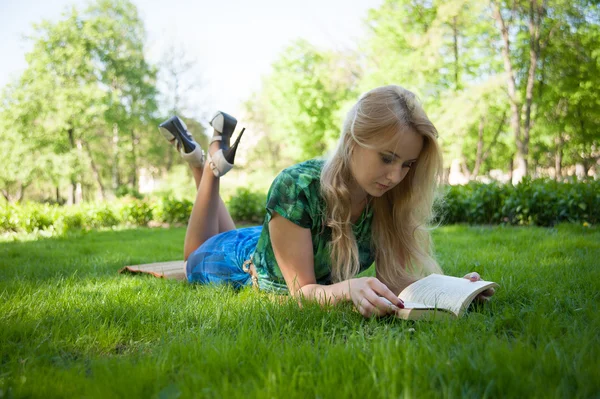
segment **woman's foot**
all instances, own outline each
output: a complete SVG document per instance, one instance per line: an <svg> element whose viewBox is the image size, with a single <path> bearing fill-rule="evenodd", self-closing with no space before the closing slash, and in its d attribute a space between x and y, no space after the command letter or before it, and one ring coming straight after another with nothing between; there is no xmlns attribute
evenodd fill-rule
<svg viewBox="0 0 600 399"><path fill-rule="evenodd" d="M218 111L213 117L210 122L215 131L213 137L210 142L208 154L208 158L209 164L215 176L218 177L225 175L233 167L237 148L245 128L239 134L234 144L230 148L230 140L238 121L230 115L220 111Z"/></svg>
<svg viewBox="0 0 600 399"><path fill-rule="evenodd" d="M159 129L163 135L170 143L175 145L182 158L188 162L192 166L197 167L201 167L204 165L205 159L204 153L198 144L194 140L190 133L187 131L187 127L183 121L178 116L174 116L159 125Z"/></svg>

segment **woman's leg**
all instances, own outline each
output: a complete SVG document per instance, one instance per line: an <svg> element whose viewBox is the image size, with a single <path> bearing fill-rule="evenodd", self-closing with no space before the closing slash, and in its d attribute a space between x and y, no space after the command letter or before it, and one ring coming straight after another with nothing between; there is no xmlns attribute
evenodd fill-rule
<svg viewBox="0 0 600 399"><path fill-rule="evenodd" d="M225 205L220 196L219 197L219 204L217 212L218 214L218 232L220 233L232 230L236 228L235 224L228 211ZM202 179L203 172L203 168L199 167L195 167L190 165L195 182L196 186L196 190L198 190Z"/></svg>
<svg viewBox="0 0 600 399"><path fill-rule="evenodd" d="M204 168L194 168L194 176L197 186L197 191L196 196L188 224L184 244L184 260L187 261L188 257L207 240L219 233L233 229L235 226L219 194L220 182L220 178L215 176L209 162L205 162ZM219 150L219 142L212 142L208 150L211 154Z"/></svg>

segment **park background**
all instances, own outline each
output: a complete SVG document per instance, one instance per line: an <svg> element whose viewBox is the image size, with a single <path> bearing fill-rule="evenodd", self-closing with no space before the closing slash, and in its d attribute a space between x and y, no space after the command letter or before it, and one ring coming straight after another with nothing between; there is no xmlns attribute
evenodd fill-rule
<svg viewBox="0 0 600 399"><path fill-rule="evenodd" d="M237 1L194 4L176 2L161 16L185 35L148 29L156 20L154 1L113 1L77 2L23 27L25 62L4 79L0 102L0 345L0 396L317 397L598 397L600 257L599 103L600 11L595 1L408 0L363 2L351 12L345 2L316 2L290 8L281 1L270 11L266 0L253 6ZM359 95L374 86L397 83L417 93L439 132L445 159L444 186L436 205L433 236L440 265L451 276L476 271L501 285L491 304L478 307L456 322L430 324L384 319L365 320L349 307L330 310L308 304L301 310L293 302L273 303L266 294L215 287L193 287L178 282L120 276L115 272L124 265L178 259L195 189L189 169L158 132L157 125L174 113L183 117L197 141L205 147L210 133L207 120L217 108L232 112L246 130L233 170L222 181L222 194L235 220L242 223L261 223L267 189L276 173L295 162L328 155L337 139L344 114ZM229 32L222 46L213 30ZM18 6L3 2L3 12ZM195 38L193 29L210 31ZM350 24L337 30L340 20Z"/></svg>
<svg viewBox="0 0 600 399"><path fill-rule="evenodd" d="M344 35L327 28L326 19L320 12L313 23L301 20L283 33L287 41L279 39L269 46L269 34L277 36L278 15L288 15L282 5L259 20L243 20L244 6L230 18L211 17L212 13L223 14L223 7L194 7L205 14L194 23L184 16L185 6L175 7L163 19L178 22L155 30L149 46L144 22L134 2L103 2L71 6L49 22L35 21L35 28L23 27L25 64L4 81L0 119L1 152L0 189L6 201L38 201L60 203L109 200L127 193L193 198L192 176L173 149L163 143L155 126L174 113L183 116L198 142L205 146L209 132L207 120L216 110L228 106L247 130L235 172L223 182L224 196L229 198L239 186L264 193L276 173L285 167L308 158L326 156L336 142L345 113L360 94L382 84L400 84L417 93L438 130L445 157L446 180L453 184L474 180L518 183L524 176L562 180L597 176L600 157L598 123L600 110L598 95L598 7L588 2L511 3L460 0L448 2L382 2L364 10L362 16L346 15L339 3L338 25L345 23L356 29ZM230 32L207 39L205 31ZM247 30L253 31L251 43L242 39ZM256 62L246 48L256 49ZM333 6L321 11L331 14Z"/></svg>

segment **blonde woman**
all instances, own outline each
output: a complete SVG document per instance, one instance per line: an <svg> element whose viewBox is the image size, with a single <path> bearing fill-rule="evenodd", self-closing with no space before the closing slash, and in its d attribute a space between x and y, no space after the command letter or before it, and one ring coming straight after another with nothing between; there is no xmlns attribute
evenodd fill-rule
<svg viewBox="0 0 600 399"><path fill-rule="evenodd" d="M237 229L219 196L219 180L233 165L238 141L230 148L229 141L236 124L235 118L219 111L211 122L216 133L209 147L209 160L205 163L203 154L176 117L161 125L164 135L179 147L192 168L196 183L197 194L186 233L184 252L188 281L202 283L228 283L238 287L253 284L264 290L279 292L332 304L350 300L364 317L394 313L404 305L397 295L406 285L433 272L442 273L433 255L427 224L432 217L432 207L442 167L442 160L436 131L413 93L401 87L391 85L374 89L361 96L347 115L336 150L328 161L310 160L287 168L276 177L268 193L263 226ZM376 277L354 277L374 262L376 266ZM480 279L476 272L465 276L474 281Z"/></svg>

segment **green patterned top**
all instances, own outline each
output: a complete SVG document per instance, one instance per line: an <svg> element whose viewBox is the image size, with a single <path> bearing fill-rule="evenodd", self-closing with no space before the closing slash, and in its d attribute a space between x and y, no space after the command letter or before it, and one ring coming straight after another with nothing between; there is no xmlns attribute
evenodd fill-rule
<svg viewBox="0 0 600 399"><path fill-rule="evenodd" d="M285 169L275 178L267 195L266 214L261 235L252 259L258 273L259 285L261 289L283 293L287 292L287 287L274 255L269 233L268 225L273 211L296 224L311 231L313 247L315 275L318 284L331 284L331 265L328 245L331 240L332 233L329 227L323 227L325 203L320 194L320 176L324 161L320 160L310 160ZM371 227L373 216L372 208L366 207L359 219L353 226L353 231L357 240L360 264L360 271L367 269L374 261L374 251L371 244Z"/></svg>

